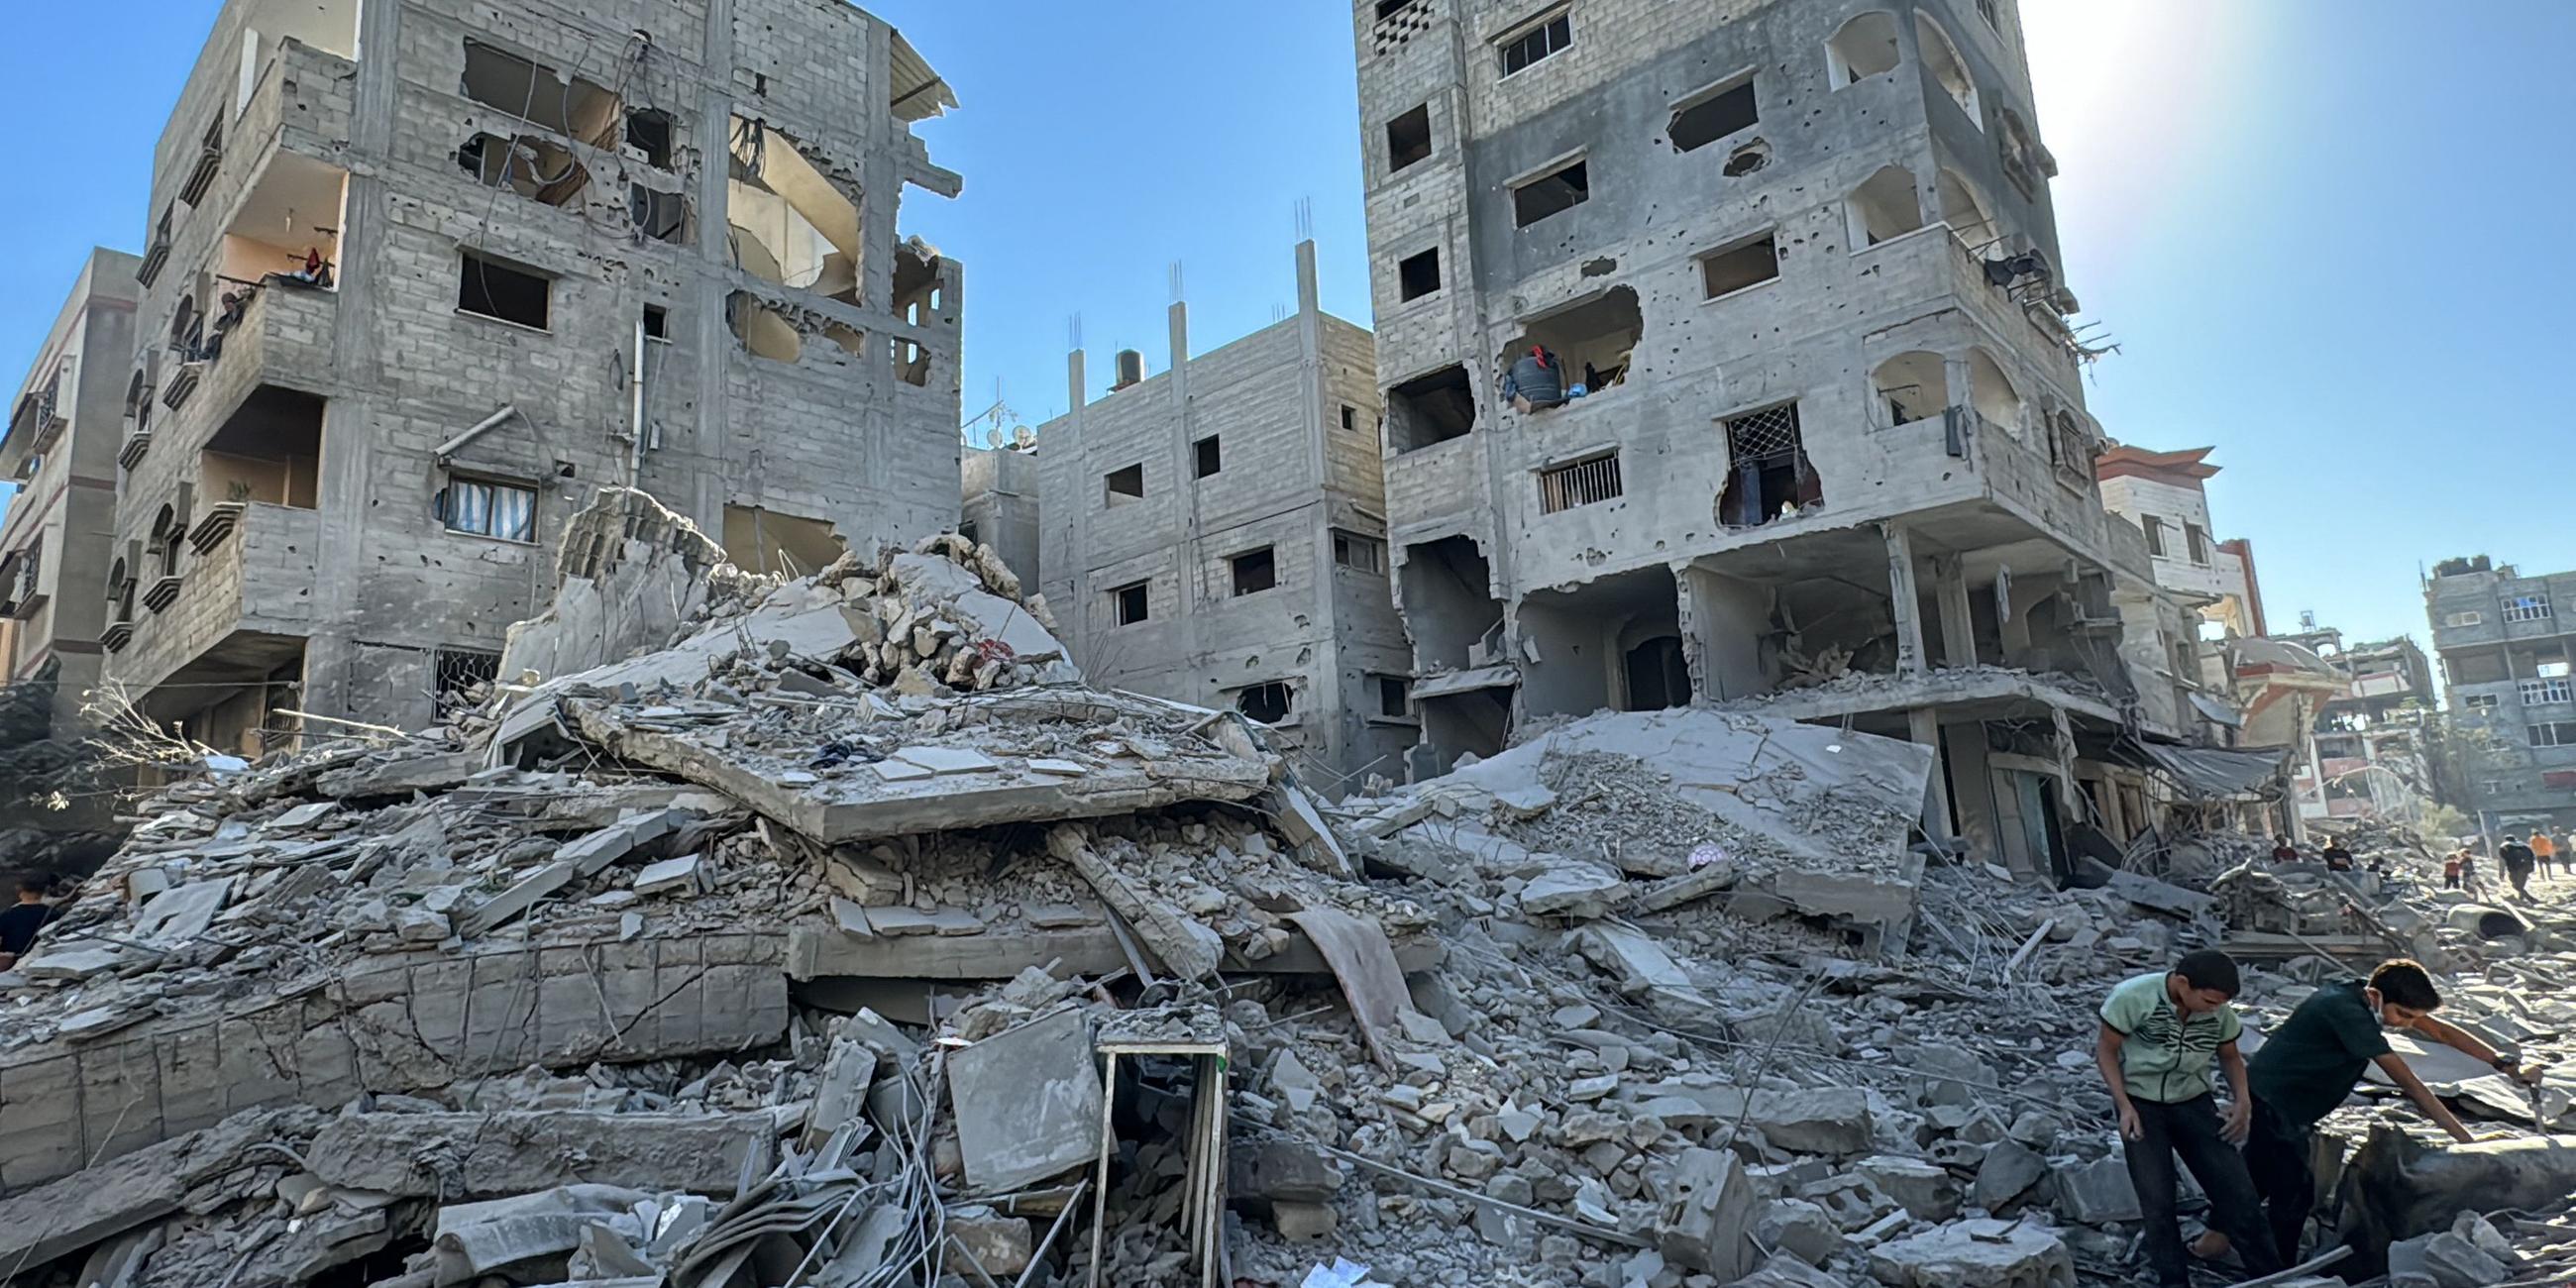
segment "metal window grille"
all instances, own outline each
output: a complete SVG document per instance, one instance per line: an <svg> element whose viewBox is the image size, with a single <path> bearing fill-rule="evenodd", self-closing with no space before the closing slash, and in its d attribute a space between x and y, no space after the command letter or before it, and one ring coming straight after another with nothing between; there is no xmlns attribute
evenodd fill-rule
<svg viewBox="0 0 2576 1288"><path fill-rule="evenodd" d="M1758 463L1765 464L1790 460L1801 450L1800 430L1796 404L1792 403L1729 419L1726 423L1731 463L1737 467Z"/></svg>
<svg viewBox="0 0 2576 1288"><path fill-rule="evenodd" d="M2576 701L2576 688L2572 688L2569 678L2545 678L2520 681L2518 685L2521 701L2527 705Z"/></svg>
<svg viewBox="0 0 2576 1288"><path fill-rule="evenodd" d="M1539 477L1543 513L1554 513L1573 507L1612 499L1624 495L1618 457L1615 453L1541 470Z"/></svg>
<svg viewBox="0 0 2576 1288"><path fill-rule="evenodd" d="M433 653L434 691L442 707L462 701L465 693L476 684L488 684L497 680L500 655L468 650L438 649Z"/></svg>
<svg viewBox="0 0 2576 1288"><path fill-rule="evenodd" d="M2523 595L2508 598L2505 602L2502 615L2504 621L2509 623L2542 620L2552 617L2552 609L2550 601L2546 595Z"/></svg>

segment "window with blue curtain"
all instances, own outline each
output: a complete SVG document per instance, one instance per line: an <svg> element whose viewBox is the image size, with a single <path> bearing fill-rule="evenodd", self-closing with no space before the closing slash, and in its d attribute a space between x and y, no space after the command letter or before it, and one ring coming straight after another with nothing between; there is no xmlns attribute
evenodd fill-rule
<svg viewBox="0 0 2576 1288"><path fill-rule="evenodd" d="M534 542L534 488L479 480L454 479L436 495L434 506L435 513L449 531L521 542Z"/></svg>

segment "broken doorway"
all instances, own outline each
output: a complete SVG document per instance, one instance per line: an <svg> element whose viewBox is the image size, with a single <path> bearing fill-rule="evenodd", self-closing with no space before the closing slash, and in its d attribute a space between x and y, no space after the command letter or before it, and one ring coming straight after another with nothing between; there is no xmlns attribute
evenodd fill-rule
<svg viewBox="0 0 2576 1288"><path fill-rule="evenodd" d="M1723 423L1728 449L1728 475L1718 506L1718 522L1731 527L1757 526L1794 514L1822 501L1821 481L1803 448L1797 403L1793 402L1728 418Z"/></svg>
<svg viewBox="0 0 2576 1288"><path fill-rule="evenodd" d="M1459 535L1407 546L1399 574L1405 625L1414 640L1418 657L1428 669L1460 669L1501 660L1480 647L1500 629L1503 605L1490 594L1491 567L1472 538Z"/></svg>

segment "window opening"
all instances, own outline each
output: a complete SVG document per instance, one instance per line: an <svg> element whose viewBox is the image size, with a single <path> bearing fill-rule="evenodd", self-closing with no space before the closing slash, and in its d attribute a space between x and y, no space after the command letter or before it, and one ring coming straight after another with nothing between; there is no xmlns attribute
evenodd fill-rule
<svg viewBox="0 0 2576 1288"><path fill-rule="evenodd" d="M1400 300L1410 301L1435 293L1441 289L1442 283L1439 249L1435 247L1400 261L1398 267Z"/></svg>
<svg viewBox="0 0 2576 1288"><path fill-rule="evenodd" d="M930 378L929 351L919 342L899 337L891 337L891 344L895 377L904 383L926 388Z"/></svg>
<svg viewBox="0 0 2576 1288"><path fill-rule="evenodd" d="M1680 639L1675 635L1651 637L1627 651L1625 658L1627 711L1643 711L1675 708L1687 705L1690 698L1690 685Z"/></svg>
<svg viewBox="0 0 2576 1288"><path fill-rule="evenodd" d="M1924 226L1913 173L1901 167L1885 166L1854 191L1847 202L1849 233L1854 250L1876 245Z"/></svg>
<svg viewBox="0 0 2576 1288"><path fill-rule="evenodd" d="M2527 706L2553 703L2566 703L2576 699L2576 688L2572 688L2569 678L2557 677L2518 681L2518 687L2520 700Z"/></svg>
<svg viewBox="0 0 2576 1288"><path fill-rule="evenodd" d="M2183 524L2189 561L2194 565L2206 566L2211 562L2206 533L2199 525L2187 522Z"/></svg>
<svg viewBox="0 0 2576 1288"><path fill-rule="evenodd" d="M1273 681L1247 687L1237 691L1235 702L1237 710L1250 719L1263 724L1275 724L1286 719L1291 709L1291 690L1287 682Z"/></svg>
<svg viewBox="0 0 2576 1288"><path fill-rule="evenodd" d="M2167 551L2164 522L2159 516L2143 516L2142 525L2149 553L2155 557L2167 557Z"/></svg>
<svg viewBox="0 0 2576 1288"><path fill-rule="evenodd" d="M2548 748L2564 746L2576 746L2576 722L2547 722L2530 725L2528 729L2529 744L2536 748Z"/></svg>
<svg viewBox="0 0 2576 1288"><path fill-rule="evenodd" d="M1893 14L1881 11L1858 14L1846 22L1827 43L1829 79L1832 88L1837 90L1870 77L1892 71L1900 61L1897 24Z"/></svg>
<svg viewBox="0 0 2576 1288"><path fill-rule="evenodd" d="M2469 627L2483 624L2483 613L2476 611L2459 611L2447 614L2443 625L2450 627Z"/></svg>
<svg viewBox="0 0 2576 1288"><path fill-rule="evenodd" d="M481 480L453 479L434 496L433 511L448 531L518 542L535 541L534 514L536 491L531 487Z"/></svg>
<svg viewBox="0 0 2576 1288"><path fill-rule="evenodd" d="M1506 398L1526 398L1530 410L1558 405L1570 397L1600 394L1625 382L1642 329L1642 312L1636 291L1623 285L1523 321L1524 330L1497 356ZM1545 351L1544 360L1533 353L1533 348Z"/></svg>
<svg viewBox="0 0 2576 1288"><path fill-rule="evenodd" d="M1335 528L1332 533L1334 558L1337 565L1372 574L1382 574L1385 570L1385 549L1383 541L1369 536Z"/></svg>
<svg viewBox="0 0 2576 1288"><path fill-rule="evenodd" d="M1500 47L1502 75L1510 76L1571 46L1570 11L1562 11L1504 40Z"/></svg>
<svg viewBox="0 0 2576 1288"><path fill-rule="evenodd" d="M1385 428L1389 446L1400 455L1470 434L1474 430L1477 412L1471 381L1464 367L1452 365L1408 381L1388 390Z"/></svg>
<svg viewBox="0 0 2576 1288"><path fill-rule="evenodd" d="M1196 477L1205 478L1220 472L1222 465L1220 436L1212 435L1195 441Z"/></svg>
<svg viewBox="0 0 2576 1288"><path fill-rule="evenodd" d="M630 184L628 210L631 222L648 237L671 243L682 243L687 239L688 203L683 193L659 191L640 184Z"/></svg>
<svg viewBox="0 0 2576 1288"><path fill-rule="evenodd" d="M1145 486L1142 464L1138 463L1112 471L1104 476L1105 503L1113 508L1145 497Z"/></svg>
<svg viewBox="0 0 2576 1288"><path fill-rule="evenodd" d="M1724 422L1729 454L1728 480L1719 502L1719 522L1736 527L1755 526L1793 515L1822 500L1821 484L1803 448L1797 403L1791 403L1729 418Z"/></svg>
<svg viewBox="0 0 2576 1288"><path fill-rule="evenodd" d="M461 311L546 331L549 325L550 279L468 250L461 253L459 303Z"/></svg>
<svg viewBox="0 0 2576 1288"><path fill-rule="evenodd" d="M801 358L803 335L780 310L755 296L739 291L730 296L728 302L728 324L749 354L767 360L795 365Z"/></svg>
<svg viewBox="0 0 2576 1288"><path fill-rule="evenodd" d="M1779 262L1775 233L1765 232L1752 240L1708 254L1700 260L1705 297L1712 300L1779 278Z"/></svg>
<svg viewBox="0 0 2576 1288"><path fill-rule="evenodd" d="M1512 188L1516 226L1525 227L1589 201L1588 162L1579 159Z"/></svg>
<svg viewBox="0 0 2576 1288"><path fill-rule="evenodd" d="M2002 23L1999 16L1997 0L1975 0L1976 9L1981 20L1998 35L2002 35Z"/></svg>
<svg viewBox="0 0 2576 1288"><path fill-rule="evenodd" d="M459 146L456 156L460 168L485 187L506 188L522 196L559 209L573 203L588 183L589 174L568 149L532 135L508 138L487 132L474 135Z"/></svg>
<svg viewBox="0 0 2576 1288"><path fill-rule="evenodd" d="M668 309L664 306L658 305L646 305L643 309L643 325L646 338L669 340Z"/></svg>
<svg viewBox="0 0 2576 1288"><path fill-rule="evenodd" d="M433 692L441 714L469 704L468 692L476 685L489 685L496 682L501 658L497 653L441 648L433 651Z"/></svg>
<svg viewBox="0 0 2576 1288"><path fill-rule="evenodd" d="M1757 123L1759 118L1753 78L1748 74L1735 83L1706 92L1676 108L1667 131L1676 152L1687 153L1716 142Z"/></svg>
<svg viewBox="0 0 2576 1288"><path fill-rule="evenodd" d="M1346 431L1356 431L1356 409L1348 404L1342 404L1339 409L1341 428Z"/></svg>
<svg viewBox="0 0 2576 1288"><path fill-rule="evenodd" d="M1428 105L1424 104L1399 115L1388 123L1386 129L1390 173L1399 172L1432 156L1433 144Z"/></svg>
<svg viewBox="0 0 2576 1288"><path fill-rule="evenodd" d="M1277 584L1276 563L1273 547L1263 547L1230 557L1232 595L1241 597L1273 589Z"/></svg>
<svg viewBox="0 0 2576 1288"><path fill-rule="evenodd" d="M2463 701L2464 708L2473 712L2485 712L2494 710L2499 704L2499 696L2492 694L2466 695Z"/></svg>
<svg viewBox="0 0 2576 1288"><path fill-rule="evenodd" d="M1973 78L1943 28L1918 10L1916 17L1918 43L1926 68L1935 83L1979 129L1984 128Z"/></svg>
<svg viewBox="0 0 2576 1288"><path fill-rule="evenodd" d="M632 109L627 112L625 120L625 143L629 153L656 168L667 170L672 168L673 121L667 113L650 109Z"/></svg>
<svg viewBox="0 0 2576 1288"><path fill-rule="evenodd" d="M1150 620L1149 582L1137 582L1132 584L1111 589L1109 593L1114 623L1120 627Z"/></svg>
<svg viewBox="0 0 2576 1288"><path fill-rule="evenodd" d="M1542 513L1555 513L1571 508L1614 499L1624 495L1618 456L1616 451L1542 469L1538 475Z"/></svg>
<svg viewBox="0 0 2576 1288"><path fill-rule="evenodd" d="M621 118L619 99L612 91L577 76L568 81L556 70L469 38L464 43L465 67L461 86L465 96L543 129L604 148L614 140Z"/></svg>
<svg viewBox="0 0 2576 1288"><path fill-rule="evenodd" d="M1921 349L1898 354L1881 363L1872 374L1873 389L1886 412L1884 427L1896 427L1941 416L1951 403L1944 355Z"/></svg>
<svg viewBox="0 0 2576 1288"><path fill-rule="evenodd" d="M1380 717L1398 719L1408 718L1411 714L1409 689L1411 681L1404 677L1382 675L1375 677Z"/></svg>
<svg viewBox="0 0 2576 1288"><path fill-rule="evenodd" d="M2550 600L2543 594L2508 596L2504 602L2502 620L2507 623L2513 623L2549 619L2552 615Z"/></svg>
<svg viewBox="0 0 2576 1288"><path fill-rule="evenodd" d="M979 529L977 523L972 520L961 520L957 528L958 534L967 541L971 543L979 543Z"/></svg>
<svg viewBox="0 0 2576 1288"><path fill-rule="evenodd" d="M864 333L844 323L835 321L825 324L821 334L850 358L864 358Z"/></svg>

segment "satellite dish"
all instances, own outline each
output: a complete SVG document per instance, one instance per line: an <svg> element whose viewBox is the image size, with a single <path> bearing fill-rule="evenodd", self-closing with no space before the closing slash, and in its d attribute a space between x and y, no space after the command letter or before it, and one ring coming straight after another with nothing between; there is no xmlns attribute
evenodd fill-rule
<svg viewBox="0 0 2576 1288"><path fill-rule="evenodd" d="M1014 445L1021 450L1027 450L1033 448L1036 442L1036 434L1031 427L1023 424L1012 428L1011 437Z"/></svg>

